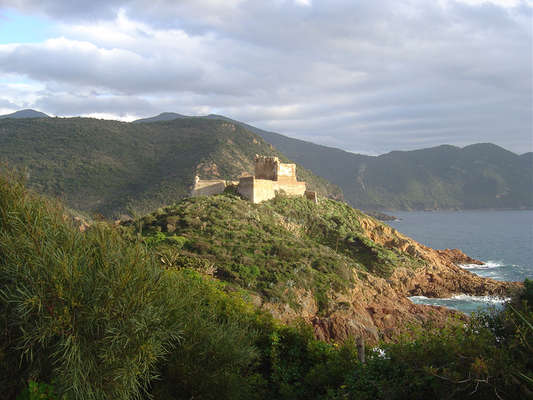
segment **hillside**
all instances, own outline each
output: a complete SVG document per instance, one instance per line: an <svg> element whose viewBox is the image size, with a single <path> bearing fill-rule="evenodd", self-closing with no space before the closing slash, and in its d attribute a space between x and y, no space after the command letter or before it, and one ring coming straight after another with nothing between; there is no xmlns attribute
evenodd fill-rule
<svg viewBox="0 0 533 400"><path fill-rule="evenodd" d="M396 334L401 331L407 322L418 323L429 320L441 323L451 314L448 310L413 304L406 296L446 297L457 293L501 295L516 287L515 283L499 282L482 278L458 267L455 263L476 262L458 251L436 251L420 244L382 223L343 203L325 199L316 204L303 198L278 197L264 203L254 204L231 195L220 195L186 199L172 206L162 208L138 220L124 223L133 239L140 232L150 246L159 246L160 256L166 266L186 265L212 275L241 289L248 290L253 301L284 322L293 322L302 318L314 328L317 338L338 340L362 335L373 341Z"/></svg>
<svg viewBox="0 0 533 400"><path fill-rule="evenodd" d="M357 199L357 205L364 208L399 209L464 209L503 208L533 208L533 169L526 159L493 144L477 144L461 148L445 145L433 148L406 152L393 152L360 162L357 168L357 173L352 180L342 183L348 199Z"/></svg>
<svg viewBox="0 0 533 400"><path fill-rule="evenodd" d="M412 151L395 151L379 156L370 156L351 153L338 149L291 138L280 134L259 129L248 124L218 115L210 115L200 118L219 119L238 124L255 133L281 151L291 159L342 188L346 201L358 208L369 210L423 210L446 209L478 209L533 208L533 159L530 153L518 155L493 144L475 144L463 148L447 145ZM181 118L180 114L166 113L154 118Z"/></svg>
<svg viewBox="0 0 533 400"><path fill-rule="evenodd" d="M342 188L346 199L354 206L365 209L397 209L401 210L511 208L533 208L533 163L527 155L520 156L493 144L476 144L462 148L446 145L425 149L410 151L396 151L378 156L368 156L344 152L340 150L316 145L302 146L301 141L296 142L276 134L266 133L261 135L268 142L281 149L290 157L318 174L325 177Z"/></svg>
<svg viewBox="0 0 533 400"><path fill-rule="evenodd" d="M118 215L132 208L142 213L178 200L188 195L196 174L203 178L237 179L242 172L253 173L254 154L276 155L287 163L286 157L258 136L237 125L217 120L186 118L149 124L138 124L83 118L61 118L29 119L0 119L0 160L8 162L12 166L27 169L28 184L41 193L61 197L69 207L86 212L97 212L107 216ZM306 181L309 187L326 196L330 195L338 198L342 196L340 188L298 166L297 171L300 180Z"/></svg>

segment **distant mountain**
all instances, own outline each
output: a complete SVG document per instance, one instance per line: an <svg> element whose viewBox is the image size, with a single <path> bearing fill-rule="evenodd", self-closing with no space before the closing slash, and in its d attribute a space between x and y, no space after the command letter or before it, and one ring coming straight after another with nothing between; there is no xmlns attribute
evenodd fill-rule
<svg viewBox="0 0 533 400"><path fill-rule="evenodd" d="M238 124L255 133L296 162L342 188L346 200L356 207L368 210L401 210L533 208L533 153L518 155L493 144L475 144L463 148L447 145L412 151L396 151L378 156L361 155L288 137L277 133L265 131L244 123L222 116L213 114L201 118L218 119Z"/></svg>
<svg viewBox="0 0 533 400"><path fill-rule="evenodd" d="M533 169L530 161L524 158L493 144L486 143L472 145L461 148L446 145L420 150L388 153L360 163L353 178L344 182L341 186L346 189L348 198L356 200L361 207L369 207L403 209L440 209L533 208Z"/></svg>
<svg viewBox="0 0 533 400"><path fill-rule="evenodd" d="M50 117L46 114L35 110L29 109L23 109L25 110L20 110L10 114L2 115L1 114L0 119L9 118L19 119L24 118L48 118Z"/></svg>
<svg viewBox="0 0 533 400"><path fill-rule="evenodd" d="M141 119L133 121L133 123L147 123L152 122L169 121L181 118L191 118L177 113L169 112L165 112L156 116L148 118Z"/></svg>
<svg viewBox="0 0 533 400"><path fill-rule="evenodd" d="M396 151L378 156L369 156L350 153L337 149L311 144L273 133L255 131L267 141L283 151L289 157L307 168L341 187L346 200L356 207L369 210L432 210L436 209L533 208L533 156L529 153L520 156L493 144L477 144L461 148L447 145L412 151Z"/></svg>
<svg viewBox="0 0 533 400"><path fill-rule="evenodd" d="M253 173L254 154L276 155L287 163L289 159L257 135L238 125L226 121L184 117L172 120L149 123L132 123L84 118L9 119L0 120L0 161L7 161L10 166L24 168L27 172L29 185L42 193L61 197L69 207L82 211L97 212L110 216L126 212L129 207L141 212L151 211L163 205L171 204L188 195L196 174L203 178L237 179L242 172ZM338 187L315 175L302 167L297 167L298 178L307 182L309 187L325 196L342 198L342 192Z"/></svg>

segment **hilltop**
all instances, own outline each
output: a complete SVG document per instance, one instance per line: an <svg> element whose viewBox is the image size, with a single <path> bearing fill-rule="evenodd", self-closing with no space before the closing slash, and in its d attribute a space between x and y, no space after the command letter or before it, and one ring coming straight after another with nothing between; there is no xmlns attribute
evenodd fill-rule
<svg viewBox="0 0 533 400"><path fill-rule="evenodd" d="M249 292L254 302L284 322L293 322L302 318L314 328L317 338L338 340L362 335L374 341L400 333L407 322L418 323L429 320L444 322L451 312L445 309L413 304L406 296L446 297L459 293L482 295L503 295L518 286L512 283L484 279L458 267L455 263L476 262L458 251L436 251L420 244L382 223L343 203L325 199L316 204L303 198L279 197L256 205L230 194L186 199L174 205L162 208L138 220L124 223L134 238L140 232L150 245L161 245L160 254L169 266L187 265Z"/></svg>
<svg viewBox="0 0 533 400"><path fill-rule="evenodd" d="M170 112L165 112L156 116L137 120L133 121L133 123L147 123L165 121L169 121L181 118L190 118L192 117L188 117L181 114Z"/></svg>
<svg viewBox="0 0 533 400"><path fill-rule="evenodd" d="M46 114L35 110L29 109L23 109L25 110L20 110L13 113L4 115L0 115L0 119L11 118L15 119L28 118L48 118L50 117Z"/></svg>
<svg viewBox="0 0 533 400"><path fill-rule="evenodd" d="M213 178L235 180L243 173L253 173L254 168L253 161L255 154L278 156L282 162L289 162L288 158L257 135L240 126L225 121L193 118L183 118L146 124L137 124L87 118L69 118L15 119L7 118L0 120L0 160L7 161L10 166L26 170L29 185L40 193L61 197L70 208L92 213L97 212L107 216L118 215L132 209L143 213L189 195L196 174L203 179ZM307 183L310 190L316 190L323 196L342 197L342 192L338 187L298 165L298 179Z"/></svg>

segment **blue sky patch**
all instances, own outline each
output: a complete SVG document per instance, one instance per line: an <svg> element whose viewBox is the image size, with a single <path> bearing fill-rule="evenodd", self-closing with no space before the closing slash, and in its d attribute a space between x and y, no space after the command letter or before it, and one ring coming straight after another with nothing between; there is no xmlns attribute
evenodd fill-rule
<svg viewBox="0 0 533 400"><path fill-rule="evenodd" d="M10 10L0 8L0 44L41 42L53 36L54 29L54 24L46 18L29 15L23 15Z"/></svg>

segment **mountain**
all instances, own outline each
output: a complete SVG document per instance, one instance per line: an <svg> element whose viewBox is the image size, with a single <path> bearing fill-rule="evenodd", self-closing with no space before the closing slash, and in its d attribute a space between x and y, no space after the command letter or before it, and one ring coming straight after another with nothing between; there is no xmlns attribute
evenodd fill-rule
<svg viewBox="0 0 533 400"><path fill-rule="evenodd" d="M342 181L333 180L345 189L347 198L355 201L358 206L365 208L375 207L385 209L446 209L533 208L533 167L526 157L522 157L493 144L473 144L462 148L446 145L420 150L389 153L360 162L351 179Z"/></svg>
<svg viewBox="0 0 533 400"><path fill-rule="evenodd" d="M165 112L153 117L132 121L135 123L148 123L152 122L169 121L181 118L186 118L186 116L177 113L169 112Z"/></svg>
<svg viewBox="0 0 533 400"><path fill-rule="evenodd" d="M274 133L263 131L255 131L267 141L283 151L289 157L314 172L340 186L343 190L346 200L356 207L369 210L384 209L395 210L512 208L533 208L533 158L530 153L519 156L491 143L471 145L463 148L447 145L412 151L395 151L379 156L370 156L350 153L337 149L305 142Z"/></svg>
<svg viewBox="0 0 533 400"><path fill-rule="evenodd" d="M242 172L253 173L254 154L276 155L286 163L289 159L257 135L240 126L225 121L194 118L183 118L146 124L79 118L13 119L0 119L0 160L7 161L10 166L25 169L29 185L41 193L61 197L67 205L73 209L110 216L124 213L129 209L145 212L188 196L196 174L202 178L237 179ZM297 172L299 179L307 182L309 187L325 196L343 197L339 188L299 166Z"/></svg>
<svg viewBox="0 0 533 400"><path fill-rule="evenodd" d="M10 114L2 115L1 114L0 119L9 118L19 119L24 118L48 118L50 117L46 114L35 110L29 109L23 109L25 110L20 110Z"/></svg>
<svg viewBox="0 0 533 400"><path fill-rule="evenodd" d="M213 114L196 118L218 119L238 124L255 133L281 151L291 159L340 187L343 191L345 200L356 207L367 210L424 210L447 209L478 209L533 208L533 153L527 153L520 156L490 143L469 145L463 148L447 145L412 151L395 151L379 156L361 155L288 137L275 132L269 132L223 116Z"/></svg>

